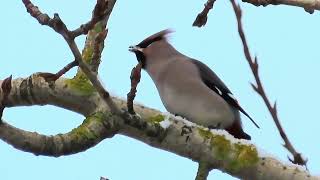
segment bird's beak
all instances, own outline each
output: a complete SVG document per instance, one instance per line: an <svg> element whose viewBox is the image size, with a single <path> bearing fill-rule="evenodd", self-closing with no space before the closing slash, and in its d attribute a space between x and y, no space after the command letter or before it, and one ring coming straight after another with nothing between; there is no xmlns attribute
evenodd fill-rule
<svg viewBox="0 0 320 180"><path fill-rule="evenodd" d="M143 50L143 48L136 46L129 46L129 51L132 52L139 52L137 51L142 52Z"/></svg>

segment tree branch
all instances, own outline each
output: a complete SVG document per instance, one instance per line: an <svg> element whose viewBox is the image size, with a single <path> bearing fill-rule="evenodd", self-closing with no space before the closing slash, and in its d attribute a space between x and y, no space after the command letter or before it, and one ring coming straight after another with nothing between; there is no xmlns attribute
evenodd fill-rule
<svg viewBox="0 0 320 180"><path fill-rule="evenodd" d="M286 5L300 7L304 8L305 11L311 14L313 14L315 10L320 10L320 0L241 0L244 2L252 4L256 6L265 6L263 7L270 5ZM197 16L192 25L194 26L201 27L206 25L207 21L207 16L209 12L213 7L214 4L216 0L208 0L206 4L204 5L204 9Z"/></svg>
<svg viewBox="0 0 320 180"><path fill-rule="evenodd" d="M80 126L65 134L59 134L52 136L48 136L39 134L35 132L30 132L20 129L14 127L3 121L0 125L0 138L17 149L27 152L30 152L36 155L42 155L49 156L58 157L62 155L68 155L81 152L86 150L94 146L106 138L110 138L114 136L118 130L115 118L108 118L108 122L103 120L107 118L105 113L97 112L87 117Z"/></svg>
<svg viewBox="0 0 320 180"><path fill-rule="evenodd" d="M111 5L111 10L112 10L114 2L111 2L111 3L107 0L98 0L92 14L92 17L90 21L84 24L83 24L78 28L71 32L72 36L71 34L72 37L77 37L83 34L85 35L87 34L89 30L93 29L96 24L100 21L102 21L105 19L107 19L111 12L110 9L110 3Z"/></svg>
<svg viewBox="0 0 320 180"><path fill-rule="evenodd" d="M198 167L197 175L195 179L196 180L207 180L207 176L208 176L211 169L211 168L208 167L208 163L205 161L200 161Z"/></svg>
<svg viewBox="0 0 320 180"><path fill-rule="evenodd" d="M71 69L76 66L78 66L78 62L76 61L72 61L72 62L68 64L59 71L58 72L54 74L50 73L40 73L39 75L43 77L46 81L55 81L70 70Z"/></svg>
<svg viewBox="0 0 320 180"><path fill-rule="evenodd" d="M250 3L256 6L260 6L260 5L264 6L271 5L285 5L301 7L305 9L305 11L306 11L311 14L315 11L313 10L320 10L320 0L241 0L244 2Z"/></svg>
<svg viewBox="0 0 320 180"><path fill-rule="evenodd" d="M0 138L16 147L31 151L35 150L30 148L31 144L35 146L38 154L59 156L60 155L80 152L91 146L93 146L105 138L110 137L116 132L139 140L157 148L162 149L193 160L199 162L204 159L208 162L208 167L214 167L233 176L243 179L278 180L320 180L320 177L311 176L308 172L297 166L285 164L273 158L260 154L255 146L246 141L240 141L234 138L222 130L210 130L176 117L167 118L158 111L139 105L135 105L134 107L139 116L132 116L128 113L124 113L121 117L114 114L110 113L110 108L100 100L100 96L95 92L84 96L82 90L70 84L70 80L61 78L55 82L55 87L50 86L50 82L45 81L41 76L35 74L25 79L16 79L12 80L12 89L8 97L8 104L11 106L23 105L54 104L64 108L74 110L74 105L78 105L76 111L83 114L90 113L85 121L81 126L66 134L62 134L55 136L51 139L34 133L29 133L25 131L15 128L4 123L0 127ZM126 101L113 97L114 101L119 108L126 108ZM75 148L77 150L72 150L66 145L79 146L84 146ZM91 109L94 113L86 112L87 108ZM3 99L3 92L1 89L0 96ZM95 110L104 109L102 113ZM52 144L51 149L46 143ZM81 103L85 99L86 103ZM87 129L84 131L80 129Z"/></svg>
<svg viewBox="0 0 320 180"><path fill-rule="evenodd" d="M206 167L214 167L238 178L249 179L300 180L304 179L319 180L319 177L312 176L307 172L297 166L284 164L274 158L261 155L255 146L245 141L240 141L220 130L212 130L193 124L177 117L166 118L162 113L156 110L139 105L133 105L137 115L133 115L125 111L118 110L126 108L127 102L109 95L98 79L97 72L103 47L103 42L107 33L105 29L107 20L115 4L115 0L98 0L91 20L71 32L56 13L52 19L42 12L28 0L23 0L28 12L42 24L50 27L63 36L70 48L78 65L81 69L73 79L66 79L60 78L53 82L47 80L39 73L24 79L20 78L12 81L10 91L7 95L4 88L0 88L0 102L7 107L26 105L41 105L50 104L78 112L86 116L85 121L78 127L68 133L51 136L46 136L25 131L11 126L4 122L0 124L0 138L8 143L21 150L43 155L58 156L81 152L91 147L105 139L111 137L116 133L122 134L144 142L154 147L169 151L181 156L186 157L198 162L206 158ZM88 33L86 47L81 54L74 40L77 36ZM65 69L56 74L61 74L75 64L71 64ZM91 28L96 28L100 30L96 32ZM96 65L96 69L91 67Z"/></svg>
<svg viewBox="0 0 320 180"><path fill-rule="evenodd" d="M141 71L142 65L139 63L132 69L130 77L131 83L131 87L130 91L127 95L127 104L128 112L133 115L135 114L134 108L133 106L133 102L136 95L137 90L137 86L140 81L141 75Z"/></svg>
<svg viewBox="0 0 320 180"><path fill-rule="evenodd" d="M58 33L64 38L73 54L75 59L78 63L80 68L93 85L101 97L110 107L114 113L120 114L120 110L116 107L114 103L110 97L109 93L103 86L99 80L96 72L91 71L87 64L83 61L82 56L74 40L75 36L73 35L79 35L82 33L76 33L69 31L67 27L56 12L54 15L54 18L50 18L48 15L43 13L35 6L28 0L22 0L31 16L38 20L40 24L49 26ZM113 8L115 1L111 3L107 0L97 0L97 2L93 15L98 17L92 18L92 20L97 19L96 22L97 22L108 16ZM95 12L99 10L101 12ZM92 25L87 27L93 27ZM85 30L87 29L79 28Z"/></svg>
<svg viewBox="0 0 320 180"><path fill-rule="evenodd" d="M10 76L4 80L3 80L1 84L1 88L3 92L3 97L1 101L0 102L0 123L2 123L2 120L3 112L8 103L8 97L12 88L11 82L12 78L12 75Z"/></svg>
<svg viewBox="0 0 320 180"><path fill-rule="evenodd" d="M245 56L247 61L248 62L255 79L257 85L251 84L254 90L260 95L267 107L272 117L281 136L285 143L284 146L293 156L294 160L288 159L292 162L296 164L302 165L306 165L307 161L302 158L301 154L297 152L289 140L281 124L277 113L277 110L276 101L272 107L271 103L266 94L259 76L258 67L258 61L256 56L254 60L253 60L251 55L249 49L245 36L242 25L241 21L242 13L240 6L236 4L235 0L231 0L232 5L237 19L238 29L239 35L243 45L244 51Z"/></svg>
<svg viewBox="0 0 320 180"><path fill-rule="evenodd" d="M194 26L201 27L205 25L207 21L207 16L209 12L213 7L214 4L216 0L208 0L204 5L204 9L198 14L195 20L192 25Z"/></svg>

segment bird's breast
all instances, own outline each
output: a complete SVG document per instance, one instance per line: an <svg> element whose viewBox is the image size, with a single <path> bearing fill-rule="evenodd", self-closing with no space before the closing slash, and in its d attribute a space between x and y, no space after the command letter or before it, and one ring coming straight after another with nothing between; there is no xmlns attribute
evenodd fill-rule
<svg viewBox="0 0 320 180"><path fill-rule="evenodd" d="M163 80L162 87L158 88L162 102L168 111L174 114L182 116L186 118L191 121L204 126L210 126L219 128L223 128L229 126L233 122L235 118L234 113L231 108L220 96L216 94L204 85L199 83L195 80L183 78L178 81L170 79Z"/></svg>
<svg viewBox="0 0 320 180"><path fill-rule="evenodd" d="M182 116L195 123L200 125L224 128L232 124L235 119L235 112L232 110L230 105L221 97L205 85L202 81L197 68L189 61L177 57L170 60L158 61L152 61L147 67L147 71L155 83L162 101L165 107L170 113Z"/></svg>

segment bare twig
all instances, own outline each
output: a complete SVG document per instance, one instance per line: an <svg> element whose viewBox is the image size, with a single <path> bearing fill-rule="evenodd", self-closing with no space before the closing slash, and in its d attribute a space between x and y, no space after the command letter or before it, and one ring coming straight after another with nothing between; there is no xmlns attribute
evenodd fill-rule
<svg viewBox="0 0 320 180"><path fill-rule="evenodd" d="M254 90L261 96L269 111L277 127L280 134L280 135L284 141L284 147L293 155L294 159L295 160L293 160L289 158L290 161L296 164L303 165L307 166L306 165L307 161L302 158L301 153L298 153L293 146L289 140L281 124L277 114L277 107L276 102L272 106L266 94L259 76L258 69L258 61L256 56L253 61L251 54L250 56L250 53L249 48L247 43L243 29L241 20L242 12L240 6L236 4L235 0L231 0L231 2L237 18L238 27L238 31L243 45L244 51L245 56L249 64L255 79L257 85L251 84Z"/></svg>
<svg viewBox="0 0 320 180"><path fill-rule="evenodd" d="M59 33L65 38L66 38L69 32L68 32L67 28L63 22L61 20L58 14L54 14L54 18L50 18L47 14L42 13L38 8L37 6L34 6L30 0L22 0L26 8L28 13L30 13L31 16L38 20L38 22L42 25L46 25L50 27L54 30Z"/></svg>
<svg viewBox="0 0 320 180"><path fill-rule="evenodd" d="M101 57L101 52L103 48L103 42L105 39L107 35L108 30L103 30L102 32L98 33L96 37L95 36L94 46L94 50L92 60L93 67L98 67L97 64L99 64L99 61ZM41 76L47 81L55 81L58 79L67 72L74 67L79 65L78 61L75 60L68 64L55 74L49 73L40 73L39 76ZM96 72L96 70L94 70L92 71Z"/></svg>
<svg viewBox="0 0 320 180"><path fill-rule="evenodd" d="M250 3L256 6L260 6L260 5L264 6L271 5L285 5L301 7L305 9L305 11L311 14L315 11L313 10L320 10L320 0L241 0L244 2Z"/></svg>
<svg viewBox="0 0 320 180"><path fill-rule="evenodd" d="M131 81L131 87L130 91L127 95L127 104L128 112L131 114L135 114L135 112L133 106L133 101L136 95L137 89L136 91L137 86L140 81L141 75L141 69L142 67L140 63L139 63L132 69L130 77Z"/></svg>
<svg viewBox="0 0 320 180"><path fill-rule="evenodd" d="M78 62L76 61L72 61L72 62L68 64L55 74L49 73L39 73L39 76L41 76L47 81L56 81L58 79L67 72L71 69L76 66L78 66Z"/></svg>
<svg viewBox="0 0 320 180"><path fill-rule="evenodd" d="M9 78L4 79L1 85L1 86L3 93L3 98L1 102L0 103L0 123L2 122L2 118L4 109L6 107L8 99L8 97L12 88L11 82L12 78L12 75L8 77Z"/></svg>
<svg viewBox="0 0 320 180"><path fill-rule="evenodd" d="M194 22L193 21L193 26L201 27L205 25L207 21L207 16L209 12L213 7L214 4L216 0L208 0L204 5L204 9L198 14Z"/></svg>
<svg viewBox="0 0 320 180"><path fill-rule="evenodd" d="M75 42L74 39L78 33L70 32L57 13L54 14L54 18L50 18L47 14L42 13L39 9L30 2L30 0L22 0L27 10L32 16L38 20L40 24L49 26L50 27L63 36L73 54L81 69L85 74L93 85L101 97L109 106L112 112L120 114L120 110L116 107L110 96L109 92L105 90L103 86L99 80L96 73L91 71L87 64L83 60L80 52L78 47ZM91 19L99 18L103 14L107 14L106 10L108 6L107 0L97 0L97 4L94 11L93 16L99 16ZM99 7L98 10L104 13L96 13L96 8ZM90 26L91 28L94 26Z"/></svg>
<svg viewBox="0 0 320 180"><path fill-rule="evenodd" d="M76 61L72 61L72 62L66 65L65 67L55 74L57 78L57 79L67 72L71 69L76 66L78 66L78 62Z"/></svg>
<svg viewBox="0 0 320 180"><path fill-rule="evenodd" d="M75 37L79 36L83 34L87 34L89 30L91 30L94 26L97 23L102 20L108 15L108 11L107 10L109 4L107 3L110 1L106 0L98 0L95 7L93 11L91 20L85 24L83 24L78 28L72 31L71 33L73 37Z"/></svg>

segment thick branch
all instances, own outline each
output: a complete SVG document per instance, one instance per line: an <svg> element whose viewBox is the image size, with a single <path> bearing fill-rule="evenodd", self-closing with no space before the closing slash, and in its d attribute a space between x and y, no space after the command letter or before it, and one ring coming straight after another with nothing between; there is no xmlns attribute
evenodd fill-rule
<svg viewBox="0 0 320 180"><path fill-rule="evenodd" d="M106 118L104 113L98 112L89 116L84 120L83 124L78 127L74 129L70 132L65 134L59 134L52 136L48 136L39 134L35 132L30 132L20 129L14 127L4 122L0 123L0 138L17 149L39 155L52 156L57 157L63 155L68 155L81 152L86 150L94 146L106 138L111 138L117 131L117 127L114 118L108 118L108 122L103 120Z"/></svg>
<svg viewBox="0 0 320 180"><path fill-rule="evenodd" d="M95 96L96 92L95 90L88 80L82 79L67 79L61 78L54 82L46 81L42 76L43 73L37 73L25 78L20 78L16 79L11 82L12 86L10 93L7 99L6 107L19 106L44 105L48 104L64 108L81 114L87 116L95 112L97 105L97 97ZM79 104L85 104L85 106L79 106ZM90 100L91 98L95 98L95 100Z"/></svg>
<svg viewBox="0 0 320 180"><path fill-rule="evenodd" d="M69 91L68 94L73 96L73 102L77 102L79 111L87 108L89 104L95 104L97 109L103 109L105 120L100 122L101 118L96 118L89 120L82 124L85 128L89 127L92 131L101 130L101 132L110 132L110 134L100 133L92 135L86 131L80 131L81 137L86 140L76 141L78 145L83 141L91 146L105 138L113 135L113 128L105 125L115 122L119 125L119 133L142 141L154 147L169 151L184 157L186 157L198 162L205 159L209 167L214 167L229 174L242 179L279 180L320 180L319 177L310 176L310 174L298 166L285 164L273 158L264 156L259 154L257 148L253 145L235 139L222 130L209 130L176 117L172 117L167 120L159 111L138 105L135 105L135 110L140 116L132 116L128 113L124 113L122 117L108 113L109 109L101 100L99 96L96 92L86 94L86 103L78 102L84 98L84 92L70 85L68 80L56 80L54 89L48 91L50 84L41 77L35 75L31 76L34 80L26 79L20 79L12 80L12 90L8 98L8 102L11 106L41 103L47 103L51 101L58 102L64 102L67 95L62 91ZM20 144L19 148L30 150L25 144L29 145L35 142L51 142L54 148L60 148L61 140L57 136L49 141L45 141L46 137L14 128L4 123L0 128L0 137L5 141L10 143L16 147ZM126 101L114 97L113 99L119 108L126 108ZM71 102L59 105L66 109L73 109ZM45 149L53 155L57 155L57 152L63 152L63 150L58 151L51 149ZM44 152L43 149L46 145L38 146L38 152ZM59 135L73 139L78 139L70 136L71 131L68 135ZM25 83L32 80L33 84ZM78 148L78 152L85 149ZM1 90L0 97L4 96ZM65 87L67 82L69 87ZM97 113L92 116L97 117ZM26 89L24 86L30 86ZM25 90L16 90L20 88ZM91 139L88 142L86 138ZM29 143L20 143L24 141Z"/></svg>
<svg viewBox="0 0 320 180"><path fill-rule="evenodd" d="M320 0L241 0L244 2L250 3L256 6L260 6L260 5L264 6L271 5L287 5L301 7L305 9L305 11L306 11L312 14L314 11L315 10L320 10Z"/></svg>
<svg viewBox="0 0 320 180"><path fill-rule="evenodd" d="M24 79L16 79L12 81L12 87L8 97L4 96L0 100L7 99L7 107L20 106L43 105L50 104L74 111L84 115L87 117L81 125L70 132L65 134L60 134L52 136L48 136L22 130L14 127L4 122L0 124L0 138L11 145L20 150L30 152L37 155L58 156L78 153L92 147L103 140L103 139L112 137L118 130L119 126L118 125L121 121L118 116L111 115L110 111L103 111L109 108L107 108L105 103L99 99L99 95L98 95L89 81L84 81L80 79L65 79L61 78L55 82L45 80L42 73L38 73ZM1 95L6 94L5 88L1 90Z"/></svg>
<svg viewBox="0 0 320 180"><path fill-rule="evenodd" d="M272 117L281 136L285 143L284 146L293 156L295 160L289 160L296 164L302 165L306 165L306 160L303 159L300 153L297 152L289 140L281 124L277 113L277 110L276 101L272 107L271 103L266 94L259 76L258 65L258 61L256 56L254 60L253 60L251 55L249 49L245 36L241 21L242 13L240 6L236 4L235 0L231 0L232 5L237 19L238 29L239 35L243 44L244 52L247 62L248 62L254 76L256 83L256 85L252 84L253 89L261 96L267 107Z"/></svg>

